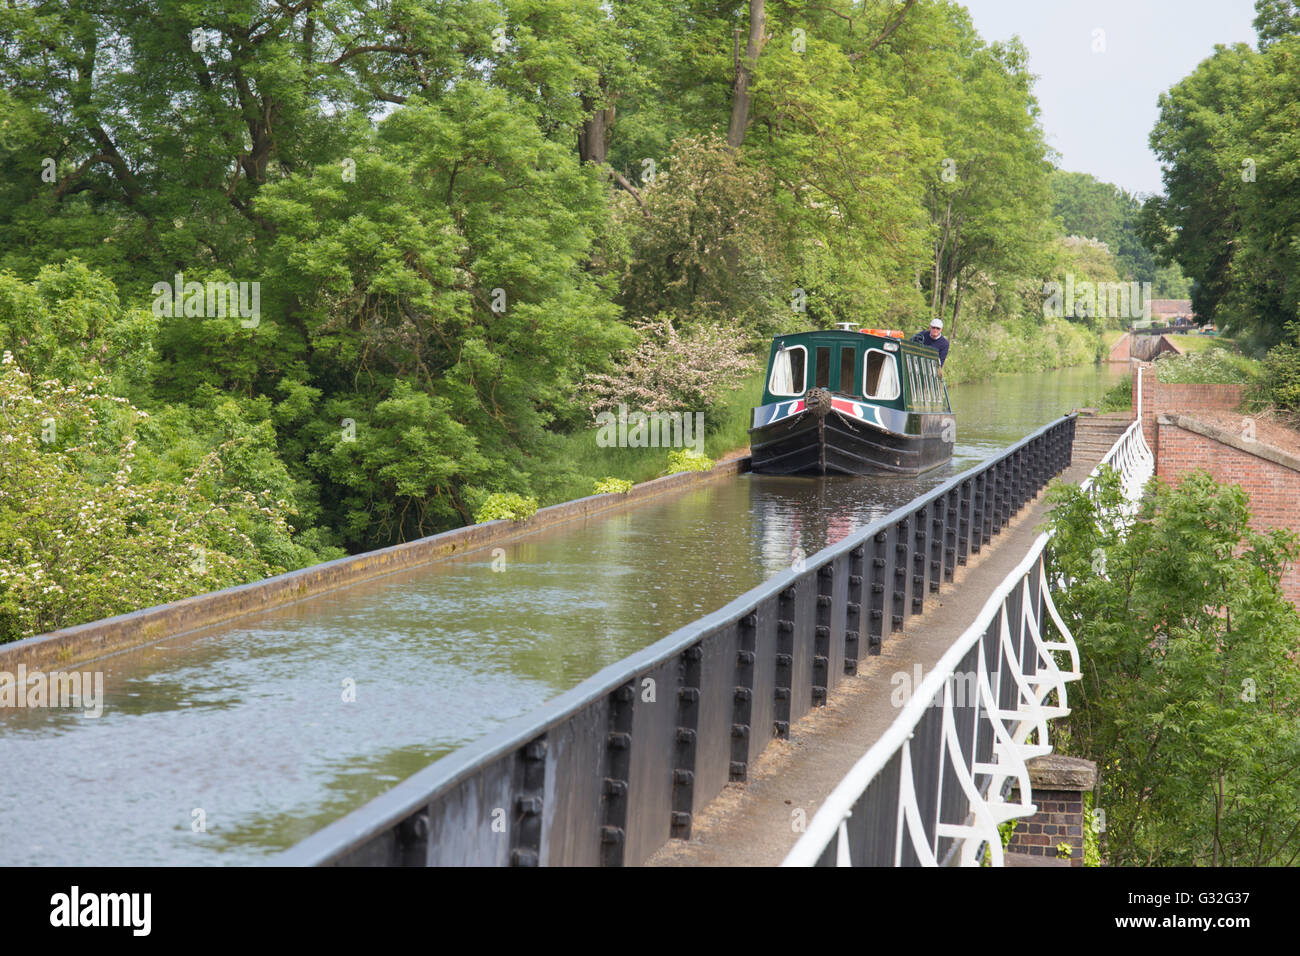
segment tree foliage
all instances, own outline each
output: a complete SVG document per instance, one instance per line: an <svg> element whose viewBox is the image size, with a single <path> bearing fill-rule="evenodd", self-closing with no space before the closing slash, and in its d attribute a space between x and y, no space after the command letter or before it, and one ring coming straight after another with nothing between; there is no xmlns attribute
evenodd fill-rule
<svg viewBox="0 0 1300 956"><path fill-rule="evenodd" d="M1022 47L982 41L963 8L950 0L437 0L14 0L0 7L0 343L28 375L125 399L150 415L135 426L134 472L141 482L183 483L220 447L222 467L205 472L213 496L268 492L296 514L292 534L250 512L238 519L253 548L240 576L394 543L468 523L491 494L541 495L606 475L575 476L563 450L591 422L590 403L636 402L648 410L711 411L774 332L843 323L903 328L938 313L976 349L964 361L970 374L1091 358L1088 322L1041 320L1041 285L1061 258L1049 206L1050 166ZM258 317L159 307L153 289L180 281L258 288Z"/></svg>
<svg viewBox="0 0 1300 956"><path fill-rule="evenodd" d="M1295 29L1295 6L1287 0L1258 0L1259 51L1242 44L1216 47L1214 54L1160 98L1160 117L1151 135L1151 146L1164 164L1165 195L1148 200L1141 215L1141 235L1162 262L1176 261L1195 284L1192 295L1196 313L1230 331L1244 333L1263 346L1280 341L1287 323L1300 316L1300 245L1295 239L1300 223L1300 35Z"/></svg>
<svg viewBox="0 0 1300 956"><path fill-rule="evenodd" d="M1280 575L1300 554L1294 532L1251 530L1248 498L1239 486L1218 485L1203 472L1189 473L1177 487L1154 482L1136 517L1122 518L1119 475L1107 468L1096 484L1096 497L1067 484L1053 488L1051 564L1069 583L1056 600L1079 645L1084 677L1071 687L1067 731L1071 746L1099 763L1108 860L1115 865L1293 865L1300 857L1300 796L1300 669L1296 665L1300 618L1280 590Z"/></svg>

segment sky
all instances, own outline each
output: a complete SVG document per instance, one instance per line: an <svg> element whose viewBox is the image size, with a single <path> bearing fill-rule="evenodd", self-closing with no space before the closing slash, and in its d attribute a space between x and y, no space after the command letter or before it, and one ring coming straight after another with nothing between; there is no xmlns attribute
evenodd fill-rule
<svg viewBox="0 0 1300 956"><path fill-rule="evenodd" d="M1193 70L1198 63L1212 54L1216 43L1255 43L1253 0L963 0L980 35L990 42L1019 35L1030 53L1030 70L1040 77L1034 87L1048 144L1061 154L1059 162L1063 169L1085 172L1134 193L1163 192L1159 162L1149 147L1149 135L1158 117L1157 97Z"/></svg>

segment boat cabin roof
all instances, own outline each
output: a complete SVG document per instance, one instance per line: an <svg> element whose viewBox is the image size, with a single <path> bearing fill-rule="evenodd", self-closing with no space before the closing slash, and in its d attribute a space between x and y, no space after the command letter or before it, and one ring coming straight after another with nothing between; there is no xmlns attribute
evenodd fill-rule
<svg viewBox="0 0 1300 956"><path fill-rule="evenodd" d="M917 412L951 412L950 402L939 369L938 353L934 349L908 341L900 332L885 330L864 330L831 329L776 335L772 341L763 396L763 405L806 394L808 388L823 387L838 395L893 408Z"/></svg>

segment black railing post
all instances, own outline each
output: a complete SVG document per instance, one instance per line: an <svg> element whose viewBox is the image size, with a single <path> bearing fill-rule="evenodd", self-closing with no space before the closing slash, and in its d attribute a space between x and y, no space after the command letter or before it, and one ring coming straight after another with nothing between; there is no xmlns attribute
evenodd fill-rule
<svg viewBox="0 0 1300 956"><path fill-rule="evenodd" d="M539 866L541 846L546 763L548 744L544 735L527 744L517 752L515 799L515 817L511 827L511 865L521 867Z"/></svg>
<svg viewBox="0 0 1300 956"><path fill-rule="evenodd" d="M834 564L832 560L817 570L817 592L815 604L815 615L810 699L813 706L825 705L830 683L829 662L831 653L831 627L834 581Z"/></svg>
<svg viewBox="0 0 1300 956"><path fill-rule="evenodd" d="M876 655L880 653L885 631L884 624L886 614L890 613L885 600L887 581L888 547L888 533L881 529L872 538L868 630L868 655Z"/></svg>
<svg viewBox="0 0 1300 956"><path fill-rule="evenodd" d="M670 837L689 840L691 830L699 714L702 648L697 644L685 649L679 659L680 685L678 689L676 744L672 766L672 782L673 786Z"/></svg>
<svg viewBox="0 0 1300 956"><path fill-rule="evenodd" d="M894 569L892 599L891 633L901 631L906 615L906 606L908 578L910 563L911 544L909 519L905 517L895 524L894 544Z"/></svg>
<svg viewBox="0 0 1300 956"><path fill-rule="evenodd" d="M959 565L965 566L971 549L972 529L974 525L972 518L972 513L974 506L974 482L970 479L966 479L961 483L960 494L959 518L957 533L957 561Z"/></svg>
<svg viewBox="0 0 1300 956"><path fill-rule="evenodd" d="M609 730L607 735L603 795L604 810L601 829L601 865L606 866L622 866L625 848L633 721L633 703L635 699L635 685L630 682L616 689L609 697Z"/></svg>
<svg viewBox="0 0 1300 956"><path fill-rule="evenodd" d="M942 543L942 580L948 584L953 581L957 559L958 530L961 517L961 491L953 487L945 497Z"/></svg>
<svg viewBox="0 0 1300 956"><path fill-rule="evenodd" d="M943 555L945 543L945 519L947 500L947 495L939 495L932 500L930 507L932 513L930 521L929 550L928 590L932 593L939 592L943 579Z"/></svg>
<svg viewBox="0 0 1300 956"><path fill-rule="evenodd" d="M923 613L924 601L926 590L926 575L929 558L929 506L923 506L914 513L914 530L913 551L911 557L911 580L912 586L911 615L919 615Z"/></svg>
<svg viewBox="0 0 1300 956"><path fill-rule="evenodd" d="M791 716L794 634L796 606L796 586L792 584L781 592L778 609L774 688L774 733L777 738L788 739Z"/></svg>
<svg viewBox="0 0 1300 956"><path fill-rule="evenodd" d="M850 556L844 640L844 672L851 675L857 673L857 667L862 641L863 628L867 615L863 615L864 593L864 560L866 549L865 544L861 544L851 550Z"/></svg>
<svg viewBox="0 0 1300 956"><path fill-rule="evenodd" d="M746 781L749 756L756 642L757 612L751 612L740 619L737 625L738 637L738 648L733 681L733 695L729 781Z"/></svg>

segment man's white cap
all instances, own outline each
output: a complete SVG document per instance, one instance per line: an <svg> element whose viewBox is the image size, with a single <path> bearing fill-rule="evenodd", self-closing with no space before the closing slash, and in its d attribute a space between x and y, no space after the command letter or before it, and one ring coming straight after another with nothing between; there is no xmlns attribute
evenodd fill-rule
<svg viewBox="0 0 1300 956"><path fill-rule="evenodd" d="M942 331L943 325L943 320L936 318L930 323L930 327L934 328L938 328Z"/></svg>

